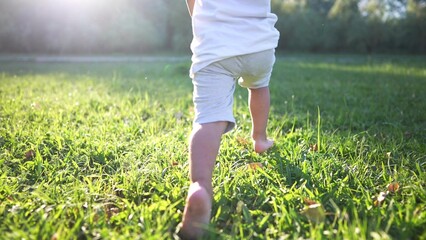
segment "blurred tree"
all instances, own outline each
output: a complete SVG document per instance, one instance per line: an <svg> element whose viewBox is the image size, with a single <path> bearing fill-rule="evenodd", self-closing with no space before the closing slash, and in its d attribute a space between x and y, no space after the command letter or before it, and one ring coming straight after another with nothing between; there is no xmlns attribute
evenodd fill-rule
<svg viewBox="0 0 426 240"><path fill-rule="evenodd" d="M330 11L330 9L334 6L335 2L335 0L306 0L305 7L306 8L311 10L312 11L316 12L322 16L326 16Z"/></svg>
<svg viewBox="0 0 426 240"><path fill-rule="evenodd" d="M161 0L165 3L167 15L163 15L166 19L166 23L165 27L167 34L166 39L167 37L166 47L168 50L177 51L186 49L187 51L189 48L189 44L192 38L191 19L187 11L186 5L179 1Z"/></svg>
<svg viewBox="0 0 426 240"><path fill-rule="evenodd" d="M360 34L364 31L358 27L362 26L362 21L360 21L360 15L358 6L359 0L336 0L330 9L327 15L331 28L329 32L334 38L332 39L335 46L334 49L336 51L342 51L350 49L353 51L361 50L364 46L360 42L362 38L363 34Z"/></svg>
<svg viewBox="0 0 426 240"><path fill-rule="evenodd" d="M337 18L347 20L355 16L358 16L359 12L359 10L358 6L359 0L336 0L327 15L331 18Z"/></svg>
<svg viewBox="0 0 426 240"><path fill-rule="evenodd" d="M407 0L407 16L402 23L403 27L404 35L402 39L400 39L401 45L405 48L413 50L417 52L421 52L425 53L426 51L426 0Z"/></svg>
<svg viewBox="0 0 426 240"><path fill-rule="evenodd" d="M189 52L189 44L192 37L191 24L184 1L160 0L156 1L144 0L118 0L107 2L103 0L0 0L0 53L46 53L57 54L80 53L86 54L109 53L150 53L157 51ZM279 17L276 27L282 32L278 48L297 51L341 51L360 52L387 51L426 52L426 0L271 0L273 10Z"/></svg>

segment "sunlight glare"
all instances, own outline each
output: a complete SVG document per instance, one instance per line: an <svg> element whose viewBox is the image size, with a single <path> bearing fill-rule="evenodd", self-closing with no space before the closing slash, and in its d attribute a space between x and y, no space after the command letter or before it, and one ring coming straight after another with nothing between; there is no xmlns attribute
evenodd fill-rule
<svg viewBox="0 0 426 240"><path fill-rule="evenodd" d="M58 9L61 12L65 11L68 12L85 12L83 13L98 11L101 9L113 4L104 0L48 0L50 5L54 8Z"/></svg>

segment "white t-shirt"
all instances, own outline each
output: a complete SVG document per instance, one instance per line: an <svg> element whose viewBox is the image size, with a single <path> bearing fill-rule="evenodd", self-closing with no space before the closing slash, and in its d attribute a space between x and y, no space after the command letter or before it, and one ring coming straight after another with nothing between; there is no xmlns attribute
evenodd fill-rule
<svg viewBox="0 0 426 240"><path fill-rule="evenodd" d="M277 20L277 16L271 12L270 0L196 0L194 6L192 19L193 35L193 39L191 45L191 49L193 53L192 60L192 66L190 72L191 76L204 67L216 61L235 56L253 53L276 48L278 43L279 33L274 26Z"/></svg>

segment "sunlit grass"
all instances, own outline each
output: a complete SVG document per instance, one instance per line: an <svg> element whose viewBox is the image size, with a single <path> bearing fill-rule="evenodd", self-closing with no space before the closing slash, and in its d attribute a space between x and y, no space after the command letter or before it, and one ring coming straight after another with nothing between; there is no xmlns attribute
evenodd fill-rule
<svg viewBox="0 0 426 240"><path fill-rule="evenodd" d="M379 238L418 239L425 237L426 211L425 173L426 155L426 76L422 58L411 57L365 58L358 56L298 56L278 60L271 83L272 103L269 131L277 142L272 151L260 156L253 153L249 138L250 120L246 102L247 92L237 88L235 110L238 127L224 137L214 174L215 200L209 237L213 239L271 239L288 238L375 239ZM188 184L187 139L192 123L192 85L187 76L189 62L171 63L157 62L153 63L51 64L24 63L0 65L0 89L0 231L4 239L78 239L170 239L181 217ZM307 199L321 204L326 213L322 221L315 224L301 213ZM394 193L390 192L383 201L376 202L380 192L389 191L388 185L396 182L401 187ZM247 163L261 163L263 167L251 170Z"/></svg>

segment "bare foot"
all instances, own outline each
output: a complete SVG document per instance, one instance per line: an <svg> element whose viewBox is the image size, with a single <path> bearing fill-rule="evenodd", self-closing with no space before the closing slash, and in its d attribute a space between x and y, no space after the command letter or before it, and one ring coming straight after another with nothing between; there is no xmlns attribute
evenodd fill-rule
<svg viewBox="0 0 426 240"><path fill-rule="evenodd" d="M265 140L253 140L254 149L256 153L262 153L266 151L273 146L274 142L273 140L267 139Z"/></svg>
<svg viewBox="0 0 426 240"><path fill-rule="evenodd" d="M201 186L197 183L192 183L189 189L188 195L182 221L180 225L180 229L178 233L179 237L183 239L197 239L201 238L204 232L203 226L204 227L209 224L210 219L211 205L211 198L206 189Z"/></svg>

